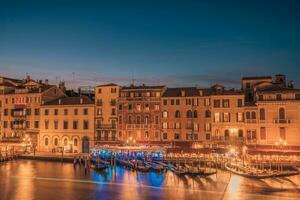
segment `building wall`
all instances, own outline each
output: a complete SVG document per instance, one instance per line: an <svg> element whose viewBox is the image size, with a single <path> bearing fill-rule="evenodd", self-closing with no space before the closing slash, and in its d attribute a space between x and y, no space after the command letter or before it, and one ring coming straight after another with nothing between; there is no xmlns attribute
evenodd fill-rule
<svg viewBox="0 0 300 200"><path fill-rule="evenodd" d="M39 141L39 145L38 147L39 151L52 152L54 149L57 150L62 147L68 152L80 153L83 149L83 141L84 137L88 137L90 142L90 146L93 146L94 134L94 104L79 105L65 105L43 106L41 108L41 112ZM68 127L64 129L64 121L68 121ZM78 123L77 128L72 125L75 120ZM84 121L88 121L88 126L86 129L84 126ZM59 122L57 128L55 126L55 121ZM84 113L84 109L88 110L87 114ZM66 115L65 110L68 110ZM57 109L57 116L55 113ZM46 124L46 123L48 123L48 128ZM57 144L55 141L57 138ZM76 112L76 108L77 110L77 115ZM45 113L48 112L48 114Z"/></svg>
<svg viewBox="0 0 300 200"><path fill-rule="evenodd" d="M95 139L98 141L115 141L116 139L117 113L117 99L118 101L120 87L116 85L112 84L109 85L97 86L95 90Z"/></svg>

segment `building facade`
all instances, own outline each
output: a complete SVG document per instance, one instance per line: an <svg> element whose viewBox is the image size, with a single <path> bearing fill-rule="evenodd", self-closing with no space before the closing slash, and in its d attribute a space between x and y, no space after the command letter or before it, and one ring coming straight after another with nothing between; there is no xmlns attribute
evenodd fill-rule
<svg viewBox="0 0 300 200"><path fill-rule="evenodd" d="M86 96L81 96L77 97L67 97L61 98L48 102L44 103L41 107L40 120L40 126L39 141L38 150L44 152L55 152L62 151L73 153L89 153L90 146L93 146L94 140L94 102Z"/></svg>
<svg viewBox="0 0 300 200"><path fill-rule="evenodd" d="M100 143L98 144L109 142L115 142L117 139L117 103L119 95L120 88L121 87L115 84L106 84L108 85L104 85L96 86L95 91L95 140L97 144Z"/></svg>

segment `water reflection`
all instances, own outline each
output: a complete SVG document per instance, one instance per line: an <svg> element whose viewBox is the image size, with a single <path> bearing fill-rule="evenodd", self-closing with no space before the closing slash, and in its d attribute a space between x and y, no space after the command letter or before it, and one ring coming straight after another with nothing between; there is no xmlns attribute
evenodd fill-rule
<svg viewBox="0 0 300 200"><path fill-rule="evenodd" d="M180 177L175 175L171 172L163 173L141 173L124 169L119 167L114 168L110 168L100 173L91 170L86 176L84 172L84 167L77 166L75 167L71 164L64 164L51 162L18 160L6 163L0 165L0 199L17 200L27 200L40 199L44 200L53 199L114 199L128 200L149 199L253 199L300 199L300 177L296 176L287 178L259 180L246 179L220 170L217 175L212 176L208 178L184 176Z"/></svg>

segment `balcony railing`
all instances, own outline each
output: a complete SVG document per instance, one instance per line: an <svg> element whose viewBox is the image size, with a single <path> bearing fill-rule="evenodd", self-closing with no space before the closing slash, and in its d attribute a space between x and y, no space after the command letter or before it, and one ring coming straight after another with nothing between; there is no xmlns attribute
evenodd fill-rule
<svg viewBox="0 0 300 200"><path fill-rule="evenodd" d="M274 119L274 123L277 123L275 124L280 123L287 124L291 123L291 120L289 119Z"/></svg>
<svg viewBox="0 0 300 200"><path fill-rule="evenodd" d="M258 121L255 119L246 119L245 122L248 123L256 123Z"/></svg>
<svg viewBox="0 0 300 200"><path fill-rule="evenodd" d="M98 129L116 129L116 124L97 124L96 127Z"/></svg>
<svg viewBox="0 0 300 200"><path fill-rule="evenodd" d="M155 129L159 128L159 125L157 124L126 124L126 129L146 129L155 128Z"/></svg>
<svg viewBox="0 0 300 200"><path fill-rule="evenodd" d="M1 140L1 142L22 142L23 141L21 137L3 137Z"/></svg>
<svg viewBox="0 0 300 200"><path fill-rule="evenodd" d="M95 141L96 142L102 142L113 141L117 141L117 138L115 137L103 137L97 138L96 136Z"/></svg>

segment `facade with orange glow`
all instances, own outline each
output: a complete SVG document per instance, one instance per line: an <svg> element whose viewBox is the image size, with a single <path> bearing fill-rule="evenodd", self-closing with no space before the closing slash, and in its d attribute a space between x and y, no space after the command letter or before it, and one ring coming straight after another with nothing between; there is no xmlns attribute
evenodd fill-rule
<svg viewBox="0 0 300 200"><path fill-rule="evenodd" d="M85 96L80 96L76 97L67 97L61 98L45 103L41 106L40 129L38 150L44 152L55 152L63 150L67 152L76 153L88 153L91 146L93 146L94 132L94 102Z"/></svg>
<svg viewBox="0 0 300 200"><path fill-rule="evenodd" d="M1 124L0 129L0 138L2 143L19 143L24 141L25 135L31 140L29 141L25 141L30 143L34 146L36 146L38 142L38 137L40 130L40 107L42 103L50 101L57 98L65 96L65 95L61 89L54 85L49 85L47 79L45 82L32 80L28 75L26 79L20 80L2 77L0 79L0 99L1 111L0 120Z"/></svg>
<svg viewBox="0 0 300 200"><path fill-rule="evenodd" d="M118 140L129 143L142 142L156 142L162 140L161 129L161 97L165 89L165 86L134 86L132 85L128 87L122 87L120 91L120 95L118 99Z"/></svg>
<svg viewBox="0 0 300 200"><path fill-rule="evenodd" d="M95 142L98 143L113 142L117 140L117 102L119 95L120 86L119 86L115 84L108 84L104 85L96 86L95 91Z"/></svg>

